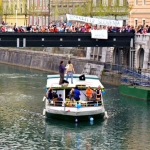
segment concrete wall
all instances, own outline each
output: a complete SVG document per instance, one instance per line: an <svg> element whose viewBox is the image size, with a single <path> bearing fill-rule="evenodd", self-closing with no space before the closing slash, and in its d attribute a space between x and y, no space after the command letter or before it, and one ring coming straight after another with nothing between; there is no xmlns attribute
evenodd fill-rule
<svg viewBox="0 0 150 150"><path fill-rule="evenodd" d="M38 70L58 72L58 67L61 60L65 61L64 62L65 65L68 61L69 60L68 55L57 55L51 54L47 52L41 52L25 50L18 50L6 48L1 48L0 51L0 62L12 65L21 66L34 69L38 69ZM74 64L75 72L80 74L81 73L82 73L84 67L87 62L86 60L71 58L72 63Z"/></svg>
<svg viewBox="0 0 150 150"><path fill-rule="evenodd" d="M26 50L20 50L5 48L0 48L0 63L2 63L19 66L26 67L28 68L41 70L45 71L58 73L58 67L61 60L63 60L65 64L67 63L69 59L68 55L56 55L46 52L42 52ZM102 83L108 83L118 85L120 80L118 77L107 75L106 74L101 76L101 72L104 65L103 64L103 63L97 61L82 59L84 58L71 57L71 61L74 66L76 74L82 74L85 70L86 65L89 64L97 68L94 72L92 71L93 67L91 69L89 72L89 74L93 74L98 75L101 79Z"/></svg>
<svg viewBox="0 0 150 150"><path fill-rule="evenodd" d="M113 74L109 73L111 74L102 74L101 77L101 81L102 83L106 83L114 85L120 85L121 84L120 80L121 82L121 75L117 74Z"/></svg>

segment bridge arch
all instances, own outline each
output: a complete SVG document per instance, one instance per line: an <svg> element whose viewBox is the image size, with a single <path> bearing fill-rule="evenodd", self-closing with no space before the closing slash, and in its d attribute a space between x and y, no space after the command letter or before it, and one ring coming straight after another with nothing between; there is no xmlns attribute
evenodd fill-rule
<svg viewBox="0 0 150 150"><path fill-rule="evenodd" d="M145 52L143 48L142 47L138 49L137 56L137 67L143 68L144 55L144 51Z"/></svg>
<svg viewBox="0 0 150 150"><path fill-rule="evenodd" d="M119 48L117 47L115 47L113 53L113 63L117 65L121 65L122 64L121 61L121 52Z"/></svg>

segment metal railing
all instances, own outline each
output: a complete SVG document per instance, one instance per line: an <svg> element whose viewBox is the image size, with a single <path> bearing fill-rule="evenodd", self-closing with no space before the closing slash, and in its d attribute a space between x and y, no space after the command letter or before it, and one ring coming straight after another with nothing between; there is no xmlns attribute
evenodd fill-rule
<svg viewBox="0 0 150 150"><path fill-rule="evenodd" d="M126 66L120 65L107 63L103 65L105 66L104 67L105 71L109 71L113 72L117 74L121 74L121 82L126 84L147 86L150 86L150 76L150 72L145 71L141 70L141 71L137 69L129 67L130 66ZM145 74L149 74L149 75L145 75Z"/></svg>

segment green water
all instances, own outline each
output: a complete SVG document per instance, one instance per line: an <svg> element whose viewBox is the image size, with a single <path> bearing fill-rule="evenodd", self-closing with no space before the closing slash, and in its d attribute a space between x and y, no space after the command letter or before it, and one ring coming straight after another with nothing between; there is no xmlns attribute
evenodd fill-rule
<svg viewBox="0 0 150 150"><path fill-rule="evenodd" d="M105 85L106 93L104 96L105 109L107 110L109 117L108 119L103 121L85 122L68 122L50 119L46 119L42 114L43 109L44 105L42 101L43 97L45 93L46 77L47 73L43 73L42 71L38 71L26 69L15 67L11 67L6 65L0 64L0 150L148 150L150 147L150 105L143 101L132 99L128 99L120 96L119 92L117 87L109 85Z"/></svg>

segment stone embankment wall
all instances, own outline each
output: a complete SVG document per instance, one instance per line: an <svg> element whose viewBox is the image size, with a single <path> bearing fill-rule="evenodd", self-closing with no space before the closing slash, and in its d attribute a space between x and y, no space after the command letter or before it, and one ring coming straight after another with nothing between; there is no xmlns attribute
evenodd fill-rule
<svg viewBox="0 0 150 150"><path fill-rule="evenodd" d="M68 55L60 54L53 54L46 52L26 50L19 50L7 48L1 48L0 51L0 63L2 63L19 66L34 69L51 72L58 73L58 67L61 60L65 61L64 62L64 64L68 64L67 63L70 58L69 59ZM78 57L73 57L72 55L71 60L71 61L74 65L75 71L77 74L83 74L81 73L90 74L94 74L99 76L99 78L101 78L102 83L106 83L118 85L120 80L118 77L107 75L101 75L101 73L104 67L104 64L100 62L96 61L89 60Z"/></svg>
<svg viewBox="0 0 150 150"><path fill-rule="evenodd" d="M119 74L114 74L110 73L108 74L102 74L101 77L101 81L102 83L106 83L118 86L119 85L121 84L120 80L121 82L121 75Z"/></svg>
<svg viewBox="0 0 150 150"><path fill-rule="evenodd" d="M5 63L7 64L19 66L26 67L34 69L42 70L45 71L58 73L58 67L61 60L63 60L65 65L67 63L69 59L67 55L56 55L46 52L41 52L26 50L20 50L1 48L0 51L0 61L1 63ZM81 73L84 67L84 65L88 62L85 60L77 60L73 58L71 60L74 65L74 66L76 73Z"/></svg>

